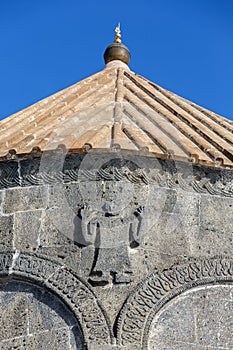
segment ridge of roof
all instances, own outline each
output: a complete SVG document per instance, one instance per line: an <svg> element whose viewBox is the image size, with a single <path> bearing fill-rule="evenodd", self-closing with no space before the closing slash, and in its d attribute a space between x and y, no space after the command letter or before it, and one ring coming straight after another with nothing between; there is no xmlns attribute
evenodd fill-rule
<svg viewBox="0 0 233 350"><path fill-rule="evenodd" d="M144 151L150 156L161 158L173 158L211 166L233 168L233 123L225 118L195 104L165 89L130 70L127 65L119 61L110 61L105 69L83 80L16 113L0 122L0 160L8 159L10 154L20 157L25 157L35 148L45 151L55 149L62 144L71 152L85 151L85 145L103 152L112 150L116 145L123 150L131 152L139 152Z"/></svg>

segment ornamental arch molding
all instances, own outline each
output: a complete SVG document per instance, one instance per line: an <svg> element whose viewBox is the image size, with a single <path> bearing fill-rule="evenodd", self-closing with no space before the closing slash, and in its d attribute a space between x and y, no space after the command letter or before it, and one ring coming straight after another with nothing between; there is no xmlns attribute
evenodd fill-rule
<svg viewBox="0 0 233 350"><path fill-rule="evenodd" d="M75 274L57 262L43 257L24 253L16 254L10 253L0 253L0 281L4 279L15 279L26 282L46 288L53 294L57 296L70 309L77 320L83 333L84 349L91 350L97 350L107 348L112 345L113 337L109 321L105 313L91 289L86 283Z"/></svg>
<svg viewBox="0 0 233 350"><path fill-rule="evenodd" d="M194 289L195 287L208 286L228 285L233 283L233 258L217 258L191 260L183 265L177 265L165 270L160 273L153 273L137 286L135 290L130 295L126 301L120 313L117 324L117 342L120 349L124 349L145 350L149 349L148 345L149 339L149 331L153 320L157 314L168 302L173 300L184 292Z"/></svg>

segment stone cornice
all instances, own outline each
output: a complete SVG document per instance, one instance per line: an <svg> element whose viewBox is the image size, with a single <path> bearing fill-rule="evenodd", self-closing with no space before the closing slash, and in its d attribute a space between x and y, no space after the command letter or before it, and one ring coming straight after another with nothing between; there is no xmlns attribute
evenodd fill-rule
<svg viewBox="0 0 233 350"><path fill-rule="evenodd" d="M157 161L156 165L148 166L149 163L144 164L143 168L138 167L132 162L128 160L119 167L119 162L114 165L114 161L106 167L100 167L97 169L89 169L82 166L82 160L76 160L76 165L69 161L65 161L63 165L58 167L48 166L41 165L40 159L33 159L29 160L20 160L0 162L0 189L18 187L45 185L60 183L65 183L89 181L128 181L135 184L142 185L153 185L166 188L175 189L181 189L188 192L192 192L228 197L233 197L233 172L228 170L201 166L183 163L174 162L170 160ZM129 163L134 164L132 168Z"/></svg>

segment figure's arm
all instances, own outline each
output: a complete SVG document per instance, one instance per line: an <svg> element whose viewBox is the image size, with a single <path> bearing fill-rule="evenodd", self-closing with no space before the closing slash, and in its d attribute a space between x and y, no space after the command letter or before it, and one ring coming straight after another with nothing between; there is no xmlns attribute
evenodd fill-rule
<svg viewBox="0 0 233 350"><path fill-rule="evenodd" d="M137 243L138 245L141 241L142 235L143 217L144 208L143 207L139 207L135 212L133 216L133 219L131 223L131 240Z"/></svg>
<svg viewBox="0 0 233 350"><path fill-rule="evenodd" d="M92 220L95 218L96 218L96 212L93 211L89 208L85 208L81 210L81 215L82 219L81 224L82 229L82 233L86 243L89 244L93 244L95 240L96 234L96 222Z"/></svg>

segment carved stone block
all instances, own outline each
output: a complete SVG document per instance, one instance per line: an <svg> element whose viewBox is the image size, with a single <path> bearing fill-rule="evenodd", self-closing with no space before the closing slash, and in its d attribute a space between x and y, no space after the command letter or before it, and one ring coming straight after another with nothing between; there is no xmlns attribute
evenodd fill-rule
<svg viewBox="0 0 233 350"><path fill-rule="evenodd" d="M149 333L148 349L153 350L158 348L163 350L170 349L178 350L183 349L204 349L207 343L209 347L217 349L225 348L226 349L231 349L233 345L232 334L232 328L233 324L232 315L232 309L233 305L231 295L233 288L232 286L223 284L204 287L198 287L179 296L165 306L155 317L152 322Z"/></svg>
<svg viewBox="0 0 233 350"><path fill-rule="evenodd" d="M8 251L13 249L13 244L14 228L13 224L14 218L13 220L13 215L5 216L1 216L0 214L0 251Z"/></svg>
<svg viewBox="0 0 233 350"><path fill-rule="evenodd" d="M35 350L48 348L61 350L70 349L84 349L82 333L76 319L64 304L63 304L49 292L38 287L34 287L29 284L21 283L13 281L4 285L0 285L0 305L2 311L0 317L1 334L0 335L0 345L1 349L31 349Z"/></svg>
<svg viewBox="0 0 233 350"><path fill-rule="evenodd" d="M14 217L14 248L19 251L36 251L40 244L40 236L42 228L42 220L43 210L35 210L37 211L16 212Z"/></svg>
<svg viewBox="0 0 233 350"><path fill-rule="evenodd" d="M42 165L39 159L12 161L0 166L0 267L0 302L6 316L0 316L1 330L0 348L6 350L16 349L35 350L39 349L118 350L179 350L194 349L201 350L208 346L216 350L233 348L231 337L232 323L232 300L233 267L232 263L233 175L230 171L175 162L171 160L153 160L143 157L134 162L131 154L125 159L118 155L88 154L68 154L65 160L57 153L51 160L47 154ZM77 344L77 335L82 340Z"/></svg>
<svg viewBox="0 0 233 350"><path fill-rule="evenodd" d="M4 201L2 207L3 213L12 213L20 211L36 210L39 209L46 208L47 204L47 186L39 186L37 187L30 187L10 189L5 190Z"/></svg>

